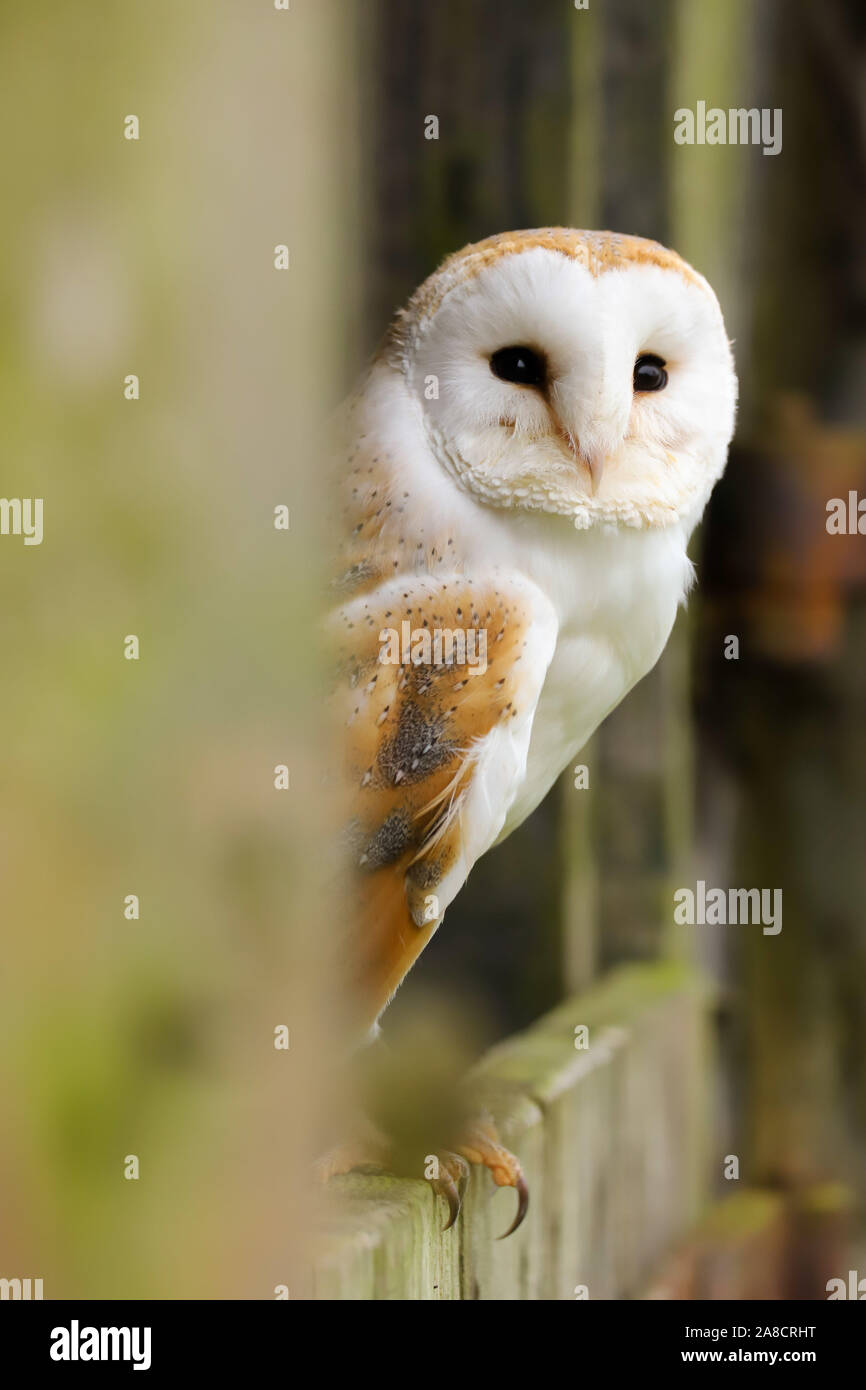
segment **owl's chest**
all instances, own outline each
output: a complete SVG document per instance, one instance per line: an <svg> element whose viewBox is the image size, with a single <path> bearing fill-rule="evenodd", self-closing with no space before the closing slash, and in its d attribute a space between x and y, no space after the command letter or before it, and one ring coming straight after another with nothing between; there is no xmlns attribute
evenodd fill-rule
<svg viewBox="0 0 866 1390"><path fill-rule="evenodd" d="M545 585L559 612L557 642L536 709L523 784L509 810L504 833L514 828L537 806L567 764L574 758L606 716L655 664L665 646L692 571L685 553L686 538L676 527L676 532L633 532L593 541L580 553L563 556L560 568L548 572Z"/></svg>

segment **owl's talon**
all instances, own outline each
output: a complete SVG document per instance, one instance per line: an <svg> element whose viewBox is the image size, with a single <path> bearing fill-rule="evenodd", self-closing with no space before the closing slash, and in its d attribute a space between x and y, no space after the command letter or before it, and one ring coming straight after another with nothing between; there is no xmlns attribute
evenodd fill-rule
<svg viewBox="0 0 866 1390"><path fill-rule="evenodd" d="M512 1223L506 1231L496 1239L505 1239L516 1231L523 1222L529 1207L529 1187L521 1171L514 1185L518 1194L518 1210Z"/></svg>
<svg viewBox="0 0 866 1390"><path fill-rule="evenodd" d="M443 1233L452 1228L456 1221L462 1208L462 1203L469 1177L469 1165L459 1154L450 1153L440 1157L439 1176L430 1181L435 1193L447 1201L449 1209L449 1217L442 1229Z"/></svg>
<svg viewBox="0 0 866 1390"><path fill-rule="evenodd" d="M489 1169L496 1185L514 1187L518 1194L518 1208L514 1221L499 1239L503 1239L515 1232L524 1220L529 1206L529 1189L518 1159L500 1143L496 1129L487 1114L474 1125L458 1151L472 1163L480 1164Z"/></svg>
<svg viewBox="0 0 866 1390"><path fill-rule="evenodd" d="M460 1194L456 1184L449 1174L445 1173L437 1179L432 1180L433 1190L440 1196L444 1197L448 1204L449 1212L448 1220L441 1229L445 1232L452 1228L458 1218L462 1204Z"/></svg>

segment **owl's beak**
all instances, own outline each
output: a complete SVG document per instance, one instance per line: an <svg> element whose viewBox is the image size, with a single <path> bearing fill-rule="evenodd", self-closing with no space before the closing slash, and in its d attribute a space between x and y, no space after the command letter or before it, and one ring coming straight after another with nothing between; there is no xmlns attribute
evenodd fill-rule
<svg viewBox="0 0 866 1390"><path fill-rule="evenodd" d="M593 495L597 493L604 471L604 452L596 449L588 449L582 446L575 438L571 431L564 431L568 446L575 460L576 465L584 470L589 476L590 487Z"/></svg>
<svg viewBox="0 0 866 1390"><path fill-rule="evenodd" d="M578 459L589 474L591 489L594 496L597 492L604 472L604 456L601 452L587 451L578 447L577 454Z"/></svg>
<svg viewBox="0 0 866 1390"><path fill-rule="evenodd" d="M605 464L606 450L585 445L559 418L560 434L566 443L576 466L589 475L589 486L594 496L601 484Z"/></svg>
<svg viewBox="0 0 866 1390"><path fill-rule="evenodd" d="M599 491L603 475L605 462L619 442L620 432L617 422L598 422L587 418L587 413L583 403L574 404L567 399L556 401L556 418L560 435L575 462L576 468L586 476L593 496Z"/></svg>

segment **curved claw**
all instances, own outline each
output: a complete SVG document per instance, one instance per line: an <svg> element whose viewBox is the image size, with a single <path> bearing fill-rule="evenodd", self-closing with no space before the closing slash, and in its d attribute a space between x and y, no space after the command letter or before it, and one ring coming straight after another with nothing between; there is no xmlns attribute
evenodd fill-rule
<svg viewBox="0 0 866 1390"><path fill-rule="evenodd" d="M522 1173L518 1176L515 1186L518 1196L518 1208L515 1218L509 1227L498 1239L505 1239L516 1231L523 1222L529 1207L529 1189L525 1178Z"/></svg>
<svg viewBox="0 0 866 1390"><path fill-rule="evenodd" d="M445 1170L440 1170L440 1176L433 1181L434 1191L448 1202L449 1216L447 1222L442 1228L443 1233L452 1228L459 1215L462 1204L461 1194L451 1175Z"/></svg>

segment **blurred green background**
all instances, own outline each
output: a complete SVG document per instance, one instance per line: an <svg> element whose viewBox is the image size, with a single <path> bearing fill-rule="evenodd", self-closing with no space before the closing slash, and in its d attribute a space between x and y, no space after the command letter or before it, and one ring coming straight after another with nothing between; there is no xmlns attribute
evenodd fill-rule
<svg viewBox="0 0 866 1390"><path fill-rule="evenodd" d="M2 844L4 941L0 1006L3 1105L0 1150L0 1274L44 1279L45 1296L273 1296L276 1285L296 1286L308 1197L305 1178L316 1139L312 1110L329 1038L316 999L315 939L330 908L323 874L316 603L324 524L316 494L324 419L338 397L353 287L352 47L338 6L279 14L270 6L156 2L58 6L2 5L0 103L4 133L2 395L5 495L44 498L44 543L34 548L9 535L0 542L4 646ZM276 271L274 247L291 246L292 271ZM277 764L291 768L291 790L274 790ZM290 531L275 530L274 507L290 506ZM140 660L123 659L126 635L139 636ZM124 398L127 374L140 376L140 400ZM140 139L123 138L126 115L138 115ZM126 895L140 896L139 920L124 917ZM277 1026L290 1026L290 1050L274 1048ZM140 1179L124 1178L126 1155L139 1157Z"/></svg>

